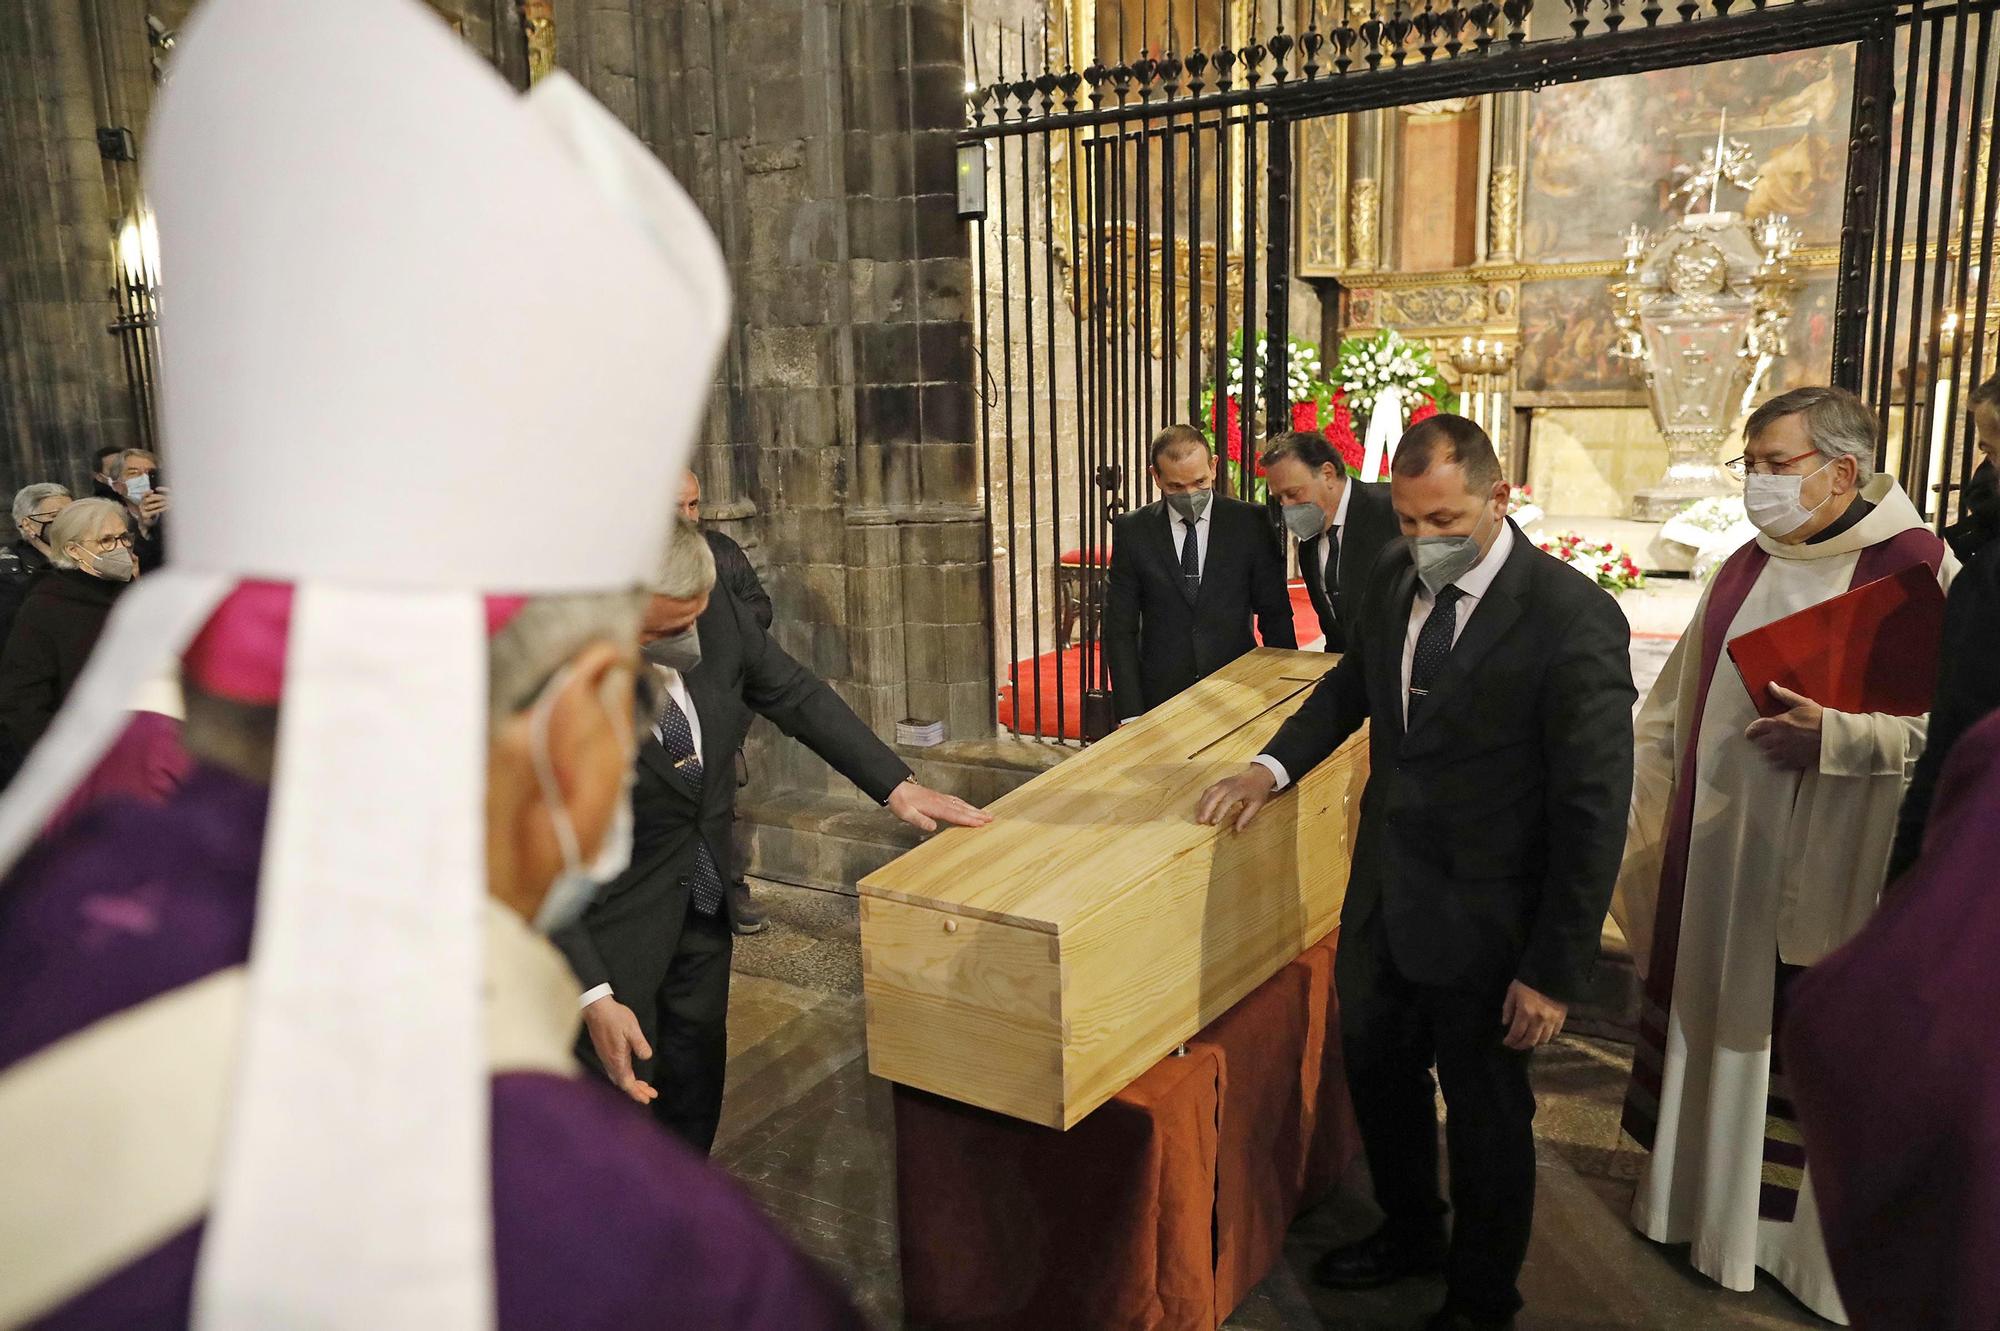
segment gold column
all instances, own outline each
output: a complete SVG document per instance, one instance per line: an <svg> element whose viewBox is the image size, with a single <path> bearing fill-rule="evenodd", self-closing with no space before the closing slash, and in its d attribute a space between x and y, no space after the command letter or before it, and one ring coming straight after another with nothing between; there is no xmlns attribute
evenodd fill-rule
<svg viewBox="0 0 2000 1331"><path fill-rule="evenodd" d="M1350 271L1372 272L1380 267L1382 254L1380 228L1382 202L1381 183L1382 135L1384 112L1378 109L1361 112L1351 116L1349 210L1346 255Z"/></svg>
<svg viewBox="0 0 2000 1331"><path fill-rule="evenodd" d="M1491 164L1487 185L1487 261L1495 264L1518 262L1519 245L1522 150L1522 135L1525 109L1521 93L1500 93L1493 98L1491 125Z"/></svg>
<svg viewBox="0 0 2000 1331"><path fill-rule="evenodd" d="M532 85L556 68L556 33L554 17L554 0L520 0L519 10L527 47L529 80Z"/></svg>

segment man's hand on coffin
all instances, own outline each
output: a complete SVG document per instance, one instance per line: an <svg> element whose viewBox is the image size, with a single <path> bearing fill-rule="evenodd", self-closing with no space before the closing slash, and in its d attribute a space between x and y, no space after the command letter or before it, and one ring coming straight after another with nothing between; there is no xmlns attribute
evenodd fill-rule
<svg viewBox="0 0 2000 1331"><path fill-rule="evenodd" d="M1818 769L1821 750L1823 710L1817 703L1774 682L1768 686L1772 698L1790 708L1777 717L1760 717L1746 729L1745 736L1759 748L1773 765L1786 770L1802 771Z"/></svg>
<svg viewBox="0 0 2000 1331"><path fill-rule="evenodd" d="M1568 1007L1516 979L1510 986L1503 1004L1501 1022L1508 1030L1503 1042L1510 1050L1525 1051L1549 1043L1560 1033L1566 1021Z"/></svg>
<svg viewBox="0 0 2000 1331"><path fill-rule="evenodd" d="M941 824L965 827L980 827L992 822L992 815L961 799L929 788L911 779L898 786L888 799L887 806L901 821L926 833L935 832Z"/></svg>
<svg viewBox="0 0 2000 1331"><path fill-rule="evenodd" d="M599 1060L612 1084L641 1105L657 1099L658 1090L637 1077L633 1070L634 1058L651 1058L653 1051L631 1009L608 995L589 1004L583 1011L585 1025Z"/></svg>
<svg viewBox="0 0 2000 1331"><path fill-rule="evenodd" d="M1236 776L1214 783L1204 791L1198 803L1197 821L1204 825L1219 825L1233 809L1238 809L1233 824L1234 831L1243 831L1267 803L1276 785L1276 778L1270 770L1260 764L1252 763Z"/></svg>

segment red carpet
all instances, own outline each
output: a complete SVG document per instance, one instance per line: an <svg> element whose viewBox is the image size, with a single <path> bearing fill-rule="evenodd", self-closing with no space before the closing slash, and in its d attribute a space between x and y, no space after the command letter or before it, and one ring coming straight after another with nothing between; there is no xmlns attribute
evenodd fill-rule
<svg viewBox="0 0 2000 1331"><path fill-rule="evenodd" d="M1081 645L1020 662L1017 669L1022 697L1018 728L1014 688L1003 677L998 693L997 719L1000 727L1029 736L1037 734L1036 717L1040 718L1039 735L1048 738L1080 739L1084 683L1082 677L1082 649ZM1290 583L1295 629L1300 645L1316 643L1321 636L1318 620L1303 582ZM1093 662L1093 675L1103 668L1101 660ZM1060 687L1060 714L1057 700Z"/></svg>

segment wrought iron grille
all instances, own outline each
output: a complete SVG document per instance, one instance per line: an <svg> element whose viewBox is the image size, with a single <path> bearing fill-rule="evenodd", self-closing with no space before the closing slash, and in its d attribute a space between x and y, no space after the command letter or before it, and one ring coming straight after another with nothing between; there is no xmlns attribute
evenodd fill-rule
<svg viewBox="0 0 2000 1331"><path fill-rule="evenodd" d="M1872 216L1851 208L1842 283L1853 273L1852 317L1843 322L1845 360L1837 344L1836 372L1877 406L1882 426L1877 465L1896 474L1917 505L1941 528L1957 516L1958 499L1978 459L1967 396L1978 383L1994 375L2000 346L2000 308L1992 282L2000 181L1991 168L1995 114L2000 108L1994 6L1990 3L1930 3L1898 7L1892 37L1863 44L1857 59L1855 115L1849 167L1850 200L1874 202Z"/></svg>
<svg viewBox="0 0 2000 1331"><path fill-rule="evenodd" d="M1987 168L1996 106L1993 0L1679 0L1565 0L1567 34L1530 33L1533 0L1316 2L1277 7L1272 28L1244 42L1200 32L1079 68L1043 34L1037 66L1025 30L1007 69L969 83L962 148L985 174L987 207L973 219L987 508L995 539L995 638L1002 656L1002 720L1022 736L1086 743L1109 730L1108 671L1099 645L1111 521L1154 497L1144 454L1154 431L1171 421L1205 421L1215 433L1231 492L1252 498L1255 444L1289 417L1287 346L1293 285L1294 129L1317 117L1843 44L1856 47L1856 72L1833 340L1833 380L1868 396L1884 420L1880 465L1895 472L1925 512L1942 526L1973 463L1964 392L1993 366L1998 310L1990 302L1997 177ZM1268 364L1245 372L1239 401L1217 405L1203 388L1229 383L1232 339L1253 345L1261 334Z"/></svg>

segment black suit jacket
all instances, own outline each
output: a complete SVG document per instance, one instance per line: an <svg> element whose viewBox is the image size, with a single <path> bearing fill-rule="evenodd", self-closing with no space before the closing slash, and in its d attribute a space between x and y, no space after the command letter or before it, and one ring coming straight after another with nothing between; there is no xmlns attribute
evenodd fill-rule
<svg viewBox="0 0 2000 1331"><path fill-rule="evenodd" d="M1209 542L1198 595L1190 601L1180 567L1180 527L1163 500L1122 516L1115 521L1103 637L1119 719L1137 717L1257 646L1252 616L1265 646L1297 647L1282 557L1274 530L1262 508L1219 495L1212 500Z"/></svg>
<svg viewBox="0 0 2000 1331"><path fill-rule="evenodd" d="M1994 535L1968 558L1953 582L1948 595L1936 688L1929 716L1924 750L1917 760L1901 809L1886 878L1890 883L1903 874L1919 856L1939 776L1954 747L1963 734L2000 706L2000 535Z"/></svg>
<svg viewBox="0 0 2000 1331"><path fill-rule="evenodd" d="M671 949L661 943L678 935L689 908L697 841L705 841L719 871L728 878L736 785L731 762L755 713L763 715L804 743L877 801L884 801L911 771L827 685L786 654L726 586L718 583L698 624L703 660L683 680L700 722L704 779L697 785L675 770L662 745L650 735L642 737L633 792L634 846L631 868L601 890L582 920L554 936L585 989L607 982L627 1004L650 1003L671 960Z"/></svg>
<svg viewBox="0 0 2000 1331"><path fill-rule="evenodd" d="M1632 708L1636 694L1630 671L1628 623L1611 595L1538 548L1515 528L1513 548L1487 593L1475 606L1426 702L1404 732L1402 657L1417 581L1408 541L1400 539L1383 552L1349 631L1349 650L1265 749L1297 781L1368 721L1371 765L1341 923L1351 937L1379 911L1397 969L1416 983L1495 992L1514 979L1563 1002L1579 1000L1590 979L1625 839L1633 767Z"/></svg>
<svg viewBox="0 0 2000 1331"><path fill-rule="evenodd" d="M718 583L727 587L740 603L749 609L762 627L769 630L774 620L773 604L746 552L735 540L720 532L704 529L702 534L710 548L716 566Z"/></svg>
<svg viewBox="0 0 2000 1331"><path fill-rule="evenodd" d="M1337 579L1342 605L1350 616L1357 613L1363 601L1369 575L1383 548L1399 537L1400 528L1385 484L1368 484L1349 477L1346 521L1341 527ZM1330 652L1345 650L1344 628L1335 617L1320 574L1320 536L1299 543L1299 565Z"/></svg>

